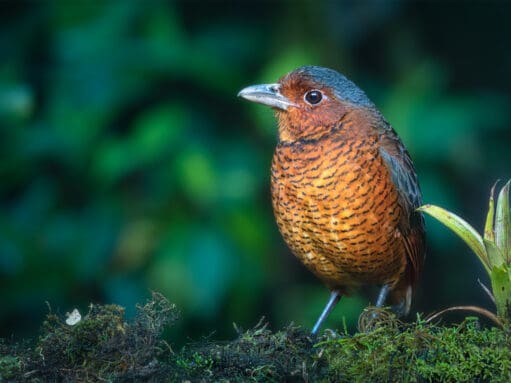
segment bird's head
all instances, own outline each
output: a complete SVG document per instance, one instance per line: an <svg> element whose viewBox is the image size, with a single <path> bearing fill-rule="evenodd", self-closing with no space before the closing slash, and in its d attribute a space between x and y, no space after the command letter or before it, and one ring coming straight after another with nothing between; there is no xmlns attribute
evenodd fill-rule
<svg viewBox="0 0 511 383"><path fill-rule="evenodd" d="M303 139L316 139L329 133L338 126L344 115L354 108L371 108L375 107L362 90L344 76L331 69L315 66L303 66L283 76L277 83L250 86L240 91L238 95L248 100L273 107L279 124L279 141L284 142L292 142Z"/></svg>

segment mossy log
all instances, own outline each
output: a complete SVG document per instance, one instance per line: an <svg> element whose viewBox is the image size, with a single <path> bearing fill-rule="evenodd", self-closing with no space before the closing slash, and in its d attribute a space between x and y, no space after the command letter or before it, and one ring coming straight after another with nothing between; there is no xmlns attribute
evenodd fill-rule
<svg viewBox="0 0 511 383"><path fill-rule="evenodd" d="M163 331L178 319L178 310L161 295L154 292L152 299L138 309L135 319L129 323L124 320L124 308L113 305L91 305L88 314L75 324L70 325L50 311L42 327L42 333L31 347L27 342L15 344L0 343L0 382L248 382L279 382L284 381L329 382L511 382L511 330L482 327L476 318L468 318L459 325L447 327L426 323L418 318L414 323L401 323L390 314L366 312L361 321L362 331L352 335L326 330L321 337L312 340L305 329L292 325L273 333L264 320L248 331L237 330L235 340L225 342L203 341L189 344L176 352L170 347L171 341L163 339Z"/></svg>

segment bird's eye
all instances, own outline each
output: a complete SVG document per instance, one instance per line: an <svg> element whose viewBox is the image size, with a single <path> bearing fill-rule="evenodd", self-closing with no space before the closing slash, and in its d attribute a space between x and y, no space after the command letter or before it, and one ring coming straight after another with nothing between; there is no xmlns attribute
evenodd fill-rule
<svg viewBox="0 0 511 383"><path fill-rule="evenodd" d="M311 90L306 93L305 92L304 98L306 102L312 105L314 105L320 103L323 97L322 92L318 90Z"/></svg>

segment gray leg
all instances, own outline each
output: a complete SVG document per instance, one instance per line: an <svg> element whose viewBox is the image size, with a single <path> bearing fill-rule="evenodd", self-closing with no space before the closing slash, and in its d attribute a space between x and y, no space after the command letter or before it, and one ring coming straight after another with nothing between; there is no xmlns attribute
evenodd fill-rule
<svg viewBox="0 0 511 383"><path fill-rule="evenodd" d="M312 336L316 336L318 331L320 327L324 321L328 316L334 307L338 302L340 300L341 296L340 292L336 290L332 291L332 292L328 302L324 309L313 328L311 334Z"/></svg>
<svg viewBox="0 0 511 383"><path fill-rule="evenodd" d="M379 293L376 303L376 307L381 308L385 303L387 297L390 291L390 287L387 283L386 285L383 285Z"/></svg>

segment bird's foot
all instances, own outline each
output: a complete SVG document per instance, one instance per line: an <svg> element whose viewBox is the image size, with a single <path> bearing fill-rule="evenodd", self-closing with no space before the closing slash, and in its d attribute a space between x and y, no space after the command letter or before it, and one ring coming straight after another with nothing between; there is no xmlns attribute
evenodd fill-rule
<svg viewBox="0 0 511 383"><path fill-rule="evenodd" d="M358 324L358 330L361 332L369 332L383 326L388 327L397 327L399 322L395 314L391 311L383 307L369 306L363 311L359 317Z"/></svg>

